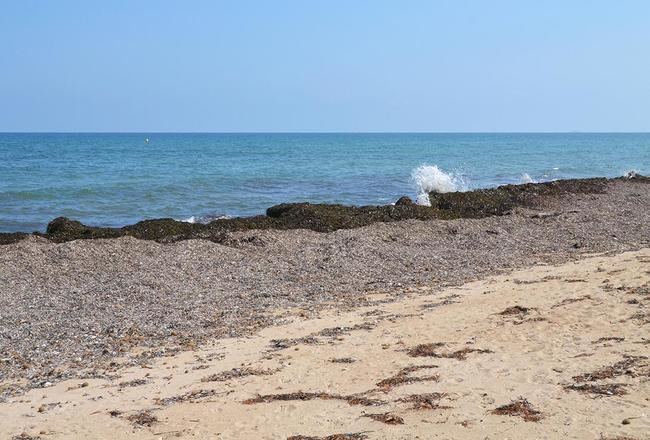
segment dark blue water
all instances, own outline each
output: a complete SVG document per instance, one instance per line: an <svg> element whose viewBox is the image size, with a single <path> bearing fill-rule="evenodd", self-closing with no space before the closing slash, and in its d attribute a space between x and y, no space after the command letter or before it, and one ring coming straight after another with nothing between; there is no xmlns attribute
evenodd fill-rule
<svg viewBox="0 0 650 440"><path fill-rule="evenodd" d="M459 189L485 187L527 180L526 174L536 181L589 176L619 176L632 168L646 174L650 171L650 134L144 134L0 134L0 232L43 230L48 221L57 216L68 216L89 224L118 226L149 218L171 217L181 219L228 215L233 216L259 214L276 203L301 201L355 204L383 204L392 202L402 195L417 196L418 184L411 179L412 170L423 164L436 165L450 176L450 181Z"/></svg>

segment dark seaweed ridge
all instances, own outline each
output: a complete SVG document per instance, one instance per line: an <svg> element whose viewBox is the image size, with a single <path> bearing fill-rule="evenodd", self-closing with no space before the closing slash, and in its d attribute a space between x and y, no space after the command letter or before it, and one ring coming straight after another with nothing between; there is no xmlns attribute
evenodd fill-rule
<svg viewBox="0 0 650 440"><path fill-rule="evenodd" d="M115 238L125 236L166 243L189 239L204 239L220 243L226 241L230 232L258 229L308 229L318 232L330 232L340 229L358 228L379 222L391 222L410 219L424 220L439 219L478 218L507 214L517 207L539 208L543 197L560 197L567 194L595 194L605 192L609 181L631 180L649 183L650 178L638 175L632 177L575 179L516 185L504 185L496 188L482 189L467 192L429 193L431 207L421 206L404 202L394 205L370 206L348 206L337 204L320 204L300 203L280 204L267 209L266 215L216 220L206 224L195 224L178 221L170 218L147 220L119 228L92 227L64 217L58 217L48 224L46 233L33 233L55 242L65 242L80 239ZM0 245L14 243L28 237L28 233L0 233Z"/></svg>

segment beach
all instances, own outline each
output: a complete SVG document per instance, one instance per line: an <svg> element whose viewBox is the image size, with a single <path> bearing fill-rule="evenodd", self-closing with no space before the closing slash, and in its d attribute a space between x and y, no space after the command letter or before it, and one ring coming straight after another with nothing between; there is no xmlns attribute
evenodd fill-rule
<svg viewBox="0 0 650 440"><path fill-rule="evenodd" d="M21 236L0 248L1 413L0 436L22 438L324 438L336 434L350 434L339 438L644 438L648 431L648 284L650 280L650 193L646 179L614 179L598 183L597 190L546 192L534 186L534 203L517 203L494 213L475 211L471 204L453 207L441 218L364 221L325 232L305 228L301 220L313 225L312 217L276 220L293 227L231 230L196 226L172 237L144 236L144 229L98 230L67 223L49 235ZM79 239L73 234L114 234L116 238ZM395 207L397 213L419 215L420 210ZM443 204L455 204L451 195Z"/></svg>

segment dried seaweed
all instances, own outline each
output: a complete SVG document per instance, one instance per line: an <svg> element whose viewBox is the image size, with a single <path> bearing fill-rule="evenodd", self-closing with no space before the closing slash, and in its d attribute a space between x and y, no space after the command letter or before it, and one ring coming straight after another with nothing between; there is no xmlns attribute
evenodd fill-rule
<svg viewBox="0 0 650 440"><path fill-rule="evenodd" d="M135 414L126 417L126 419L133 423L134 425L139 426L143 426L150 427L154 424L158 422L157 417L153 415L148 411L142 411Z"/></svg>
<svg viewBox="0 0 650 440"><path fill-rule="evenodd" d="M348 433L344 434L337 434L329 435L324 437L310 436L297 435L288 437L287 440L363 440L368 438L365 434L361 433Z"/></svg>
<svg viewBox="0 0 650 440"><path fill-rule="evenodd" d="M523 306L515 305L516 306L509 307L502 311L497 314L504 316L515 315L526 315L531 311L537 309L524 307Z"/></svg>
<svg viewBox="0 0 650 440"><path fill-rule="evenodd" d="M133 379L135 380L127 381L119 383L119 387L122 388L128 387L132 387L144 385L148 383L148 380L144 379Z"/></svg>
<svg viewBox="0 0 650 440"><path fill-rule="evenodd" d="M179 395L171 397L163 398L157 398L153 401L158 405L167 406L173 404L181 402L194 402L198 400L219 395L228 394L228 391L224 392L219 392L215 390L206 390L202 389L192 391Z"/></svg>
<svg viewBox="0 0 650 440"><path fill-rule="evenodd" d="M271 375L279 371L279 369L266 369L266 370L250 368L233 368L233 369L219 373L213 374L202 378L201 381L204 382L220 382L227 381L232 379L245 377L250 376L256 376Z"/></svg>
<svg viewBox="0 0 650 440"><path fill-rule="evenodd" d="M32 436L24 432L23 433L16 435L15 434L12 438L12 440L39 440L42 438L39 436Z"/></svg>
<svg viewBox="0 0 650 440"><path fill-rule="evenodd" d="M345 358L336 358L330 359L330 362L335 363L352 363L356 362L356 359L348 357L343 357Z"/></svg>
<svg viewBox="0 0 650 440"><path fill-rule="evenodd" d="M390 390L394 387L409 384L420 382L426 382L431 381L436 382L440 379L438 375L420 376L410 376L410 374L418 370L436 368L436 365L422 365L418 366L412 366L401 369L398 373L393 376L386 379L382 380L375 385L385 392Z"/></svg>
<svg viewBox="0 0 650 440"><path fill-rule="evenodd" d="M618 396L622 395L627 394L627 391L625 390L626 384L618 383L613 383L609 384L576 384L566 385L563 389L568 390L576 391L587 394L591 394L599 396Z"/></svg>
<svg viewBox="0 0 650 440"><path fill-rule="evenodd" d="M244 404L269 403L275 401L304 401L320 399L321 400L340 400L345 401L350 405L373 406L379 406L385 404L384 401L377 399L371 399L359 394L349 395L343 395L331 394L323 392L306 392L298 391L300 392L263 395L259 395L254 398L248 399L242 402Z"/></svg>
<svg viewBox="0 0 650 440"><path fill-rule="evenodd" d="M310 335L304 337L289 339L274 339L270 341L272 348L276 350L280 350L288 348L297 345L304 344L309 345L318 344L319 340L315 337Z"/></svg>
<svg viewBox="0 0 650 440"><path fill-rule="evenodd" d="M423 394L414 394L398 399L399 402L410 403L412 404L412 409L421 410L447 409L452 408L448 406L444 406L440 405L439 401L448 395L445 393L425 393Z"/></svg>
<svg viewBox="0 0 650 440"><path fill-rule="evenodd" d="M510 403L499 407L491 411L492 414L497 415L504 415L520 417L529 422L538 422L544 417L542 413L534 408L525 398L520 398Z"/></svg>
<svg viewBox="0 0 650 440"><path fill-rule="evenodd" d="M646 370L642 370L643 368L648 366L647 357L641 356L630 356L612 365L596 370L596 371L575 376L572 379L576 382L591 382L605 379L609 379L625 375L633 377L641 375L647 375L650 373Z"/></svg>
<svg viewBox="0 0 650 440"><path fill-rule="evenodd" d="M469 353L492 353L492 350L482 349L475 349L467 347L453 352L441 353L434 351L445 344L441 343L430 343L428 344L422 344L407 350L407 354L412 357L425 357L446 358L450 358L458 360L466 360Z"/></svg>
<svg viewBox="0 0 650 440"><path fill-rule="evenodd" d="M600 343L612 341L617 342L621 342L625 340L625 337L602 337L597 340L592 342L592 344L598 344Z"/></svg>
<svg viewBox="0 0 650 440"><path fill-rule="evenodd" d="M555 308L564 306L570 304L586 300L592 299L591 295L583 295L585 296L574 298L568 298L562 301L551 306L551 308Z"/></svg>
<svg viewBox="0 0 650 440"><path fill-rule="evenodd" d="M364 416L372 419L373 420L381 422L385 424L393 425L404 424L403 418L397 415L386 412L387 413L369 414L365 414Z"/></svg>

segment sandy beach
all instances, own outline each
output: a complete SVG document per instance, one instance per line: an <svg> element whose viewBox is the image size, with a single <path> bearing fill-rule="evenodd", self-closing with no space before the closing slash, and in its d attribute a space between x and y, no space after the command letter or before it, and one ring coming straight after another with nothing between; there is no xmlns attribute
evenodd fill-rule
<svg viewBox="0 0 650 440"><path fill-rule="evenodd" d="M163 243L129 237L55 242L35 235L1 247L0 344L0 437L22 439L160 438L289 439L532 438L647 439L648 421L648 289L650 278L650 197L646 181L611 180L602 191L536 198L534 206L518 206L502 215L444 220L404 220L324 233L302 229L233 231L216 241L192 239Z"/></svg>
<svg viewBox="0 0 650 440"><path fill-rule="evenodd" d="M263 330L254 336L223 339L198 348L153 359L142 365L120 370L108 379L68 380L9 399L0 405L3 416L0 431L2 439L26 432L22 438L62 439L149 438L297 439L316 438L356 439L509 438L644 439L650 431L649 402L649 345L647 304L650 286L650 248L611 256L594 256L558 266L543 265L444 289L421 287L410 290L397 301L385 302L386 295L369 295L369 304L348 312L325 312L315 319L294 318L288 323Z"/></svg>

